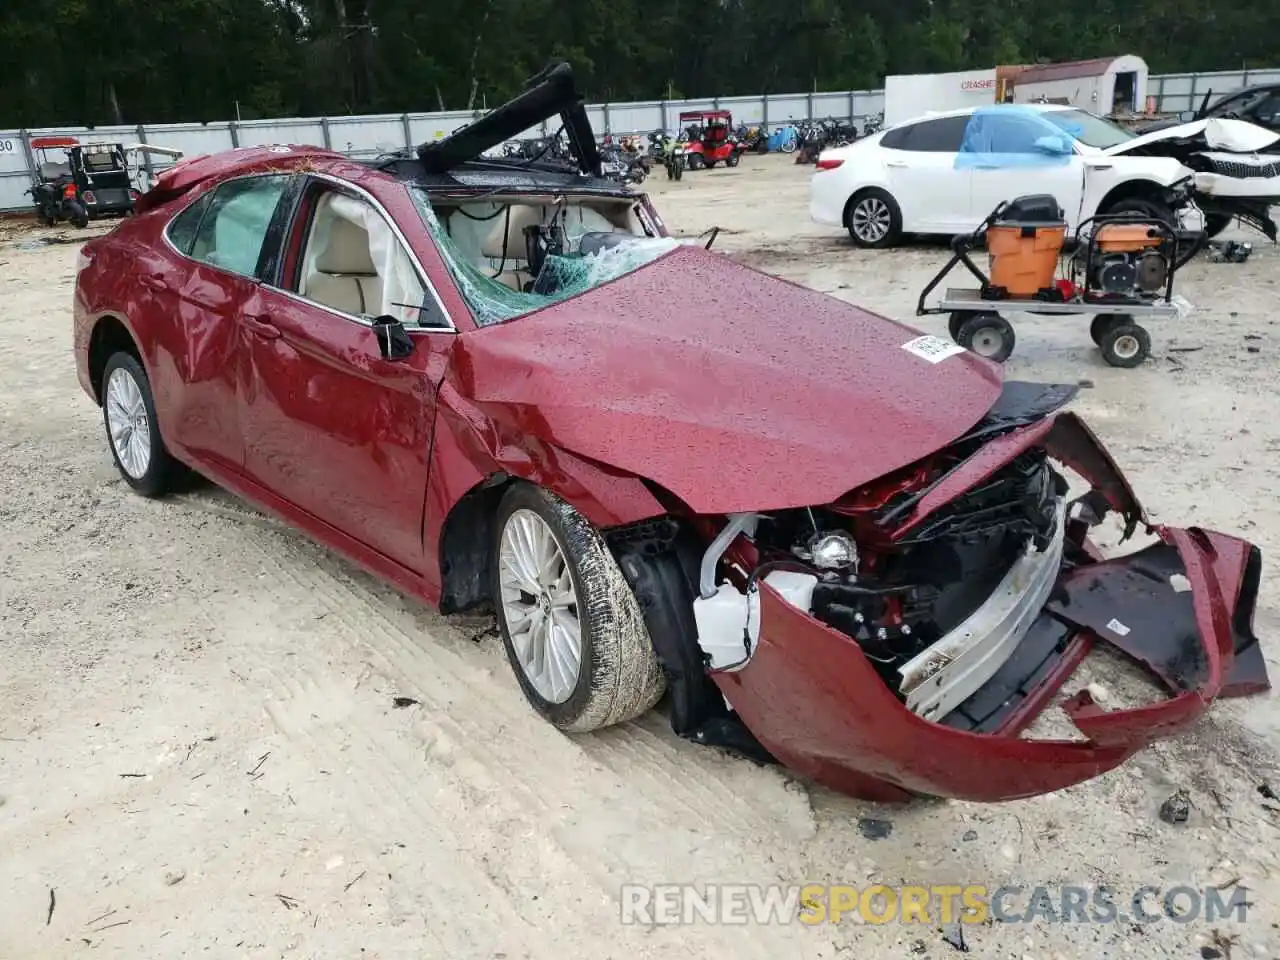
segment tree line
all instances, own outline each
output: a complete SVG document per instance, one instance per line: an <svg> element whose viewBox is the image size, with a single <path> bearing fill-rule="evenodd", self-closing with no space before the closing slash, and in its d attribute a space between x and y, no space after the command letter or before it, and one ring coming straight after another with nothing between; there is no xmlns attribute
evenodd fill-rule
<svg viewBox="0 0 1280 960"><path fill-rule="evenodd" d="M1272 67L1280 61L1280 5L1271 0L1008 0L993 5L963 0L316 0L23 0L9 4L0 22L0 127L206 121L284 116L476 109L498 104L554 57L572 61L589 101L612 101L878 88L886 73L929 72L1135 53L1145 58L1154 73Z"/></svg>

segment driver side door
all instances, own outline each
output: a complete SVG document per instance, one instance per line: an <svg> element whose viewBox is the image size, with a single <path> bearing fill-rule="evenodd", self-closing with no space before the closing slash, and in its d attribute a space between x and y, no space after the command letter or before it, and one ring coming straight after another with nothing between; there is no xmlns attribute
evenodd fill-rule
<svg viewBox="0 0 1280 960"><path fill-rule="evenodd" d="M295 208L280 229L284 251L278 273L244 305L251 332L244 365L241 419L245 433L247 476L305 514L408 570L423 573L423 525L430 450L435 419L436 397L456 334L420 267L372 195L349 184L310 177ZM385 359L372 321L387 313L402 322L413 343L413 353L402 359Z"/></svg>
<svg viewBox="0 0 1280 960"><path fill-rule="evenodd" d="M1064 215L1070 230L1080 222L1085 180L1085 162L1071 138L1047 122L1021 114L1011 114L1000 116L983 116L982 121L988 126L987 141L990 152L974 153L970 159L970 215L975 225L983 221L1000 204L1024 195L1047 194L1054 196ZM1059 138L1072 150L1068 155L1049 156L1037 148L1036 141L1045 137Z"/></svg>

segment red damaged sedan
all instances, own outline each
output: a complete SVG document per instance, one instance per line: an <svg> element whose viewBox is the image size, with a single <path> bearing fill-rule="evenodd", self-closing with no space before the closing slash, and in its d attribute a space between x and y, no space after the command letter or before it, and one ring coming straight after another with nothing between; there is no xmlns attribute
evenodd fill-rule
<svg viewBox="0 0 1280 960"><path fill-rule="evenodd" d="M783 764L841 791L883 801L926 795L997 801L1057 790L1115 767L1147 743L1188 727L1218 698L1270 689L1252 620L1261 569L1258 548L1224 533L1148 525L1131 488L1090 430L1065 407L1075 388L1001 381L1001 369L951 344L670 237L648 198L602 178L591 129L566 67L543 74L520 97L444 140L365 163L310 147L250 148L179 163L139 200L138 215L83 248L75 294L75 355L82 386L102 408L109 447L126 482L144 496L161 496L190 468L285 519L403 590L449 612L492 605L517 681L533 708L562 731L589 731L637 717L663 696L677 734ZM1085 656L1100 644L1122 651L1168 689L1168 697L1134 709L1106 710L1086 692L1056 699ZM578 163L484 159L484 150L558 113ZM1146 549L1104 560L1089 534L1108 514L1159 535ZM1070 740L1028 740L1025 728L1049 706L1064 709L1079 734ZM1070 494L1068 473L1088 488Z"/></svg>

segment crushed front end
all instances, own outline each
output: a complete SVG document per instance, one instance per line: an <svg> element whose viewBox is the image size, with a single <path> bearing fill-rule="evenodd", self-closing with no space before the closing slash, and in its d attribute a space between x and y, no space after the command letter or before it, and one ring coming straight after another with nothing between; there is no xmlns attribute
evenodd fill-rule
<svg viewBox="0 0 1280 960"><path fill-rule="evenodd" d="M1015 799L1060 789L1111 769L1151 741L1194 723L1215 698L1265 691L1270 685L1252 624L1261 563L1258 549L1241 539L1201 530L1148 525L1132 491L1101 444L1074 414L1057 412L1075 389L1011 383L987 417L949 448L825 507L733 516L704 556L694 614L703 661L732 714L773 758L842 792L885 802L924 795L987 801ZM1108 644L1148 670L1170 693L1167 699L1132 709L1106 711L1084 690L1060 704L1082 739L1041 741L1022 736L1097 644ZM1112 511L1121 518L1125 540L1142 525L1159 539L1129 555L1104 560L1089 534ZM1062 467L1070 468L1090 489L1073 497Z"/></svg>

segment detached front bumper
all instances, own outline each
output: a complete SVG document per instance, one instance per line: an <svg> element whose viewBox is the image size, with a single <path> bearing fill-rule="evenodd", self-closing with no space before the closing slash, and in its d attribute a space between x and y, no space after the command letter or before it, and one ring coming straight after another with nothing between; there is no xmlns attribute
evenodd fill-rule
<svg viewBox="0 0 1280 960"><path fill-rule="evenodd" d="M1261 566L1259 549L1238 538L1192 528L1153 527L1161 542L1128 556L1063 567L1049 598L1014 651L989 680L937 723L915 714L888 689L854 640L813 618L761 583L761 636L749 664L739 672L713 676L750 731L780 762L837 790L868 799L890 802L925 795L984 801L1009 800L1045 793L1087 780L1113 768L1147 744L1187 728L1204 713L1215 698L1261 692L1271 687L1252 624ZM1036 443L1080 473L1093 485L1092 503L1121 512L1131 528L1141 519L1141 509L1109 456L1085 426L1069 413L997 439L956 470L908 522L908 526ZM1147 668L1171 693L1168 699L1133 709L1105 711L1083 690L1063 705L1084 741L1022 739L1019 735L1070 678L1095 643L1107 642ZM1068 541L1087 551L1086 526L1077 520L1068 524Z"/></svg>

